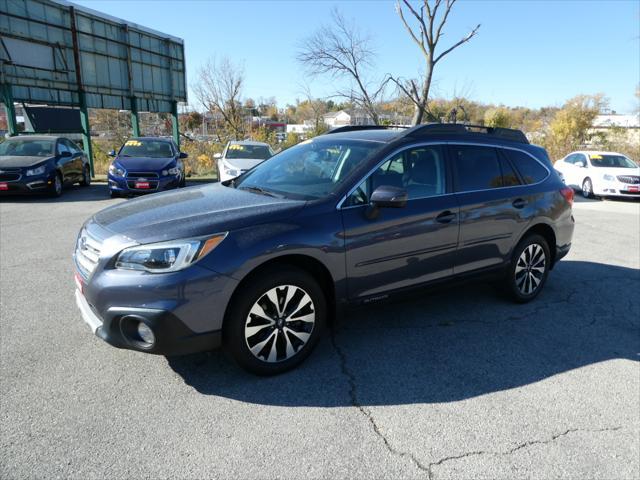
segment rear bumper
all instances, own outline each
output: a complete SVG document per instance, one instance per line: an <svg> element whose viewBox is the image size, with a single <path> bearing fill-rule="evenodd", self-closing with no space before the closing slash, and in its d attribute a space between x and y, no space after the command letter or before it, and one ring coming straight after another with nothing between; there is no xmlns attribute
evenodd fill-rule
<svg viewBox="0 0 640 480"><path fill-rule="evenodd" d="M556 249L555 259L554 263L556 263L566 256L569 252L571 247L571 243L569 243L569 244L561 246L557 246Z"/></svg>
<svg viewBox="0 0 640 480"><path fill-rule="evenodd" d="M114 347L164 355L180 355L216 349L221 346L222 332L219 330L195 333L189 328L171 312L157 309L126 307L110 307L103 316L99 316L80 291L76 289L75 296L77 305L85 322L95 335ZM153 332L156 340L150 345L145 343L137 336L136 329L139 322L145 323Z"/></svg>

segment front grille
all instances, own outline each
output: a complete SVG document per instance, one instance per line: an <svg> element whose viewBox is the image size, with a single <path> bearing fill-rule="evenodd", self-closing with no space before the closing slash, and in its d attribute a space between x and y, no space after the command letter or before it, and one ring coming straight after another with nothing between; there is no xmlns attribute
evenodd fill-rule
<svg viewBox="0 0 640 480"><path fill-rule="evenodd" d="M141 191L146 191L153 190L157 189L159 181L145 181L149 184L149 188L136 188L136 184L139 180L127 180L127 184L129 188L129 189Z"/></svg>
<svg viewBox="0 0 640 480"><path fill-rule="evenodd" d="M127 172L127 178L130 179L147 178L157 178L159 177L158 173L154 172Z"/></svg>
<svg viewBox="0 0 640 480"><path fill-rule="evenodd" d="M15 181L19 180L21 178L21 174L19 170L13 171L7 170L3 170L1 171L0 172L0 181L8 182Z"/></svg>
<svg viewBox="0 0 640 480"><path fill-rule="evenodd" d="M83 229L78 238L75 254L75 259L79 270L83 277L88 278L95 269L99 261L102 244L99 240L93 237L84 229Z"/></svg>
<svg viewBox="0 0 640 480"><path fill-rule="evenodd" d="M640 176L628 175L619 175L621 176L617 176L617 178L620 182L628 184L640 184Z"/></svg>

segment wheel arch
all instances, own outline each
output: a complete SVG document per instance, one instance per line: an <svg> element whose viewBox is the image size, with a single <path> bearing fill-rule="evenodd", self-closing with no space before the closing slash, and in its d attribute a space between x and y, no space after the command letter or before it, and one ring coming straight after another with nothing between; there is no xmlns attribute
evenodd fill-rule
<svg viewBox="0 0 640 480"><path fill-rule="evenodd" d="M533 234L538 234L545 238L549 247L551 258L551 265L550 269L553 269L556 260L557 248L557 238L553 227L546 223L540 222L529 227L520 237L516 245L520 243L526 236Z"/></svg>
<svg viewBox="0 0 640 480"><path fill-rule="evenodd" d="M269 270L277 266L288 266L300 269L312 275L318 282L326 296L327 306L327 312L332 312L337 313L337 306L335 280L327 267L319 260L311 256L303 254L285 254L280 256L270 259L258 265L245 275L236 286L225 308L223 320L223 325L226 320L229 310L235 299L239 295L241 295L242 289L247 283L264 272ZM331 320L332 316L331 314L328 319Z"/></svg>

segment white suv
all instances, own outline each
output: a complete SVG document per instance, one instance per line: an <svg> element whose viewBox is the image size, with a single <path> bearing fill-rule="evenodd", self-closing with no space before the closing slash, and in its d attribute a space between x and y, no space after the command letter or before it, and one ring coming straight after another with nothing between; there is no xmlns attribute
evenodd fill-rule
<svg viewBox="0 0 640 480"><path fill-rule="evenodd" d="M267 143L248 141L230 141L226 146L222 154L216 154L218 173L218 177L219 181L223 182L237 177L246 171L254 167L275 154Z"/></svg>
<svg viewBox="0 0 640 480"><path fill-rule="evenodd" d="M579 151L570 153L564 158L555 162L554 166L556 170L561 172L567 185L582 191L584 198L592 198L596 196L619 196L640 198L640 167L633 161L620 153L596 151Z"/></svg>

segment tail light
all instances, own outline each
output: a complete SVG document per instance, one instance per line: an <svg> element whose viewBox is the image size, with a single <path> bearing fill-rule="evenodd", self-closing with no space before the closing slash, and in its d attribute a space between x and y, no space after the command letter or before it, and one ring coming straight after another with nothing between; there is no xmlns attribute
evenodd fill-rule
<svg viewBox="0 0 640 480"><path fill-rule="evenodd" d="M559 191L562 195L571 206L573 205L574 197L575 194L573 188L569 187L564 187Z"/></svg>

